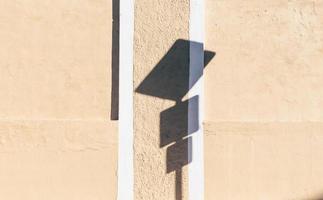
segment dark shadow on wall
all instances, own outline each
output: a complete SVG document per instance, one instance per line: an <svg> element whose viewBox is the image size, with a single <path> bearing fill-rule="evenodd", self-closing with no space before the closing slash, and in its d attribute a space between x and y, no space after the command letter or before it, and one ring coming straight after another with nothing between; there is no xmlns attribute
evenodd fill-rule
<svg viewBox="0 0 323 200"><path fill-rule="evenodd" d="M112 3L112 17L113 21L112 28L112 76L111 100L111 110L110 119L113 120L118 120L118 115L119 95L119 18L120 0L113 0Z"/></svg>
<svg viewBox="0 0 323 200"><path fill-rule="evenodd" d="M193 161L188 159L192 157L187 151L193 147L188 146L192 144L190 135L198 130L198 114L199 96L195 96L187 100L182 100L189 90L198 80L202 75L203 71L192 79L190 84L190 70L189 66L190 60L190 44L203 50L203 44L180 39L179 38L172 46L167 53L141 83L135 91L139 93L164 99L172 100L176 102L175 106L161 112L160 115L160 149L167 146L166 173L175 172L176 176L175 185L176 189L175 200L182 200L182 167ZM206 66L215 55L215 52L204 51L204 66ZM188 115L189 103L190 105L190 113L193 120L190 125L190 131L188 128Z"/></svg>

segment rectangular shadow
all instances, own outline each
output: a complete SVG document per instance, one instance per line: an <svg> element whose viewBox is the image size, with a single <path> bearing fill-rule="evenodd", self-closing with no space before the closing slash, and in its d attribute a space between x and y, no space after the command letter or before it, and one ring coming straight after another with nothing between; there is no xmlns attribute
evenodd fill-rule
<svg viewBox="0 0 323 200"><path fill-rule="evenodd" d="M111 101L111 108L110 119L113 120L118 120L118 116L119 96L119 27L120 23L119 22L119 18L120 0L113 0L112 3L112 16L113 20L112 29L112 66L111 64L112 70L112 76Z"/></svg>
<svg viewBox="0 0 323 200"><path fill-rule="evenodd" d="M192 155L188 155L192 153L187 150L192 149L192 139L193 138L189 137L179 141L167 148L167 173L173 172L174 171L181 170L183 166L184 166L192 162Z"/></svg>
<svg viewBox="0 0 323 200"><path fill-rule="evenodd" d="M199 127L198 120L199 119L198 112L199 96L195 96L190 99L183 102L179 102L174 106L168 109L161 112L160 115L160 147L163 147L173 142L175 142L197 131ZM195 120L190 120L190 130L188 130L188 106L190 103L190 115L195 115L190 117Z"/></svg>

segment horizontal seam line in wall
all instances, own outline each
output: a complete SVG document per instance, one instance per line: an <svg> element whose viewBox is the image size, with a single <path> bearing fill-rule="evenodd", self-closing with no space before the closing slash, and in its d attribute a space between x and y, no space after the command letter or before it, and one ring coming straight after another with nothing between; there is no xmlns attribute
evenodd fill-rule
<svg viewBox="0 0 323 200"><path fill-rule="evenodd" d="M22 119L16 118L18 119L0 119L0 122L8 122L25 121L32 121L30 122L39 121L59 121L64 122L64 121L68 122L72 121L73 122L102 122L113 123L117 123L112 121L111 121L107 119L75 119L77 118L71 119L58 118L48 119L28 119L20 118Z"/></svg>
<svg viewBox="0 0 323 200"><path fill-rule="evenodd" d="M283 120L267 120L259 121L253 120L247 121L249 120L233 121L222 121L219 120L215 121L204 121L203 124L225 124L223 123L232 124L267 124L282 123L280 124L289 123L323 123L323 120L289 120L291 121Z"/></svg>

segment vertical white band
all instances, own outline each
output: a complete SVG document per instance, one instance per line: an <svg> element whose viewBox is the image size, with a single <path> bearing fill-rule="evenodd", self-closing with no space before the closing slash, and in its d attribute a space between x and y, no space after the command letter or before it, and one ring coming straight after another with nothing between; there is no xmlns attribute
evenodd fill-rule
<svg viewBox="0 0 323 200"><path fill-rule="evenodd" d="M133 191L134 178L133 169L133 46L134 24L134 0L120 0L120 47L119 58L120 62L119 69L119 131L118 154L118 200L132 200L134 196Z"/></svg>
<svg viewBox="0 0 323 200"><path fill-rule="evenodd" d="M189 103L188 118L188 131L194 130L193 124L197 124L191 121L195 119L196 113L191 113L198 111L198 121L199 127L197 131L191 134L192 138L191 143L188 150L191 162L188 167L189 200L204 200L204 157L203 134L204 99L203 88L204 90L203 81L204 55L204 49L203 45L204 41L204 0L190 0L190 47L190 84L189 82L191 88L188 94L189 98L196 96L200 97L199 98L198 109L194 108L195 105ZM200 77L196 83L195 84L195 80L199 77Z"/></svg>

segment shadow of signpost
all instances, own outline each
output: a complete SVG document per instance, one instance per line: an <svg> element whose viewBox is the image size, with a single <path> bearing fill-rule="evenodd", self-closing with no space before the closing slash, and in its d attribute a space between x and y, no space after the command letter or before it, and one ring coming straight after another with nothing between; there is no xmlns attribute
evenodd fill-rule
<svg viewBox="0 0 323 200"><path fill-rule="evenodd" d="M190 156L188 150L192 148L187 145L192 144L190 135L199 129L198 120L199 118L198 113L199 97L195 96L187 100L183 101L183 97L187 94L190 88L197 82L200 77L194 77L193 81L189 76L190 74L190 45L200 46L203 50L203 44L181 39L178 39L172 46L166 54L137 88L135 92L164 99L172 100L176 102L175 106L161 112L160 115L160 149L167 146L166 173L176 172L176 192L175 196L176 200L182 199L182 167L190 163L193 160L189 160ZM215 55L215 52L205 51L204 53L205 67ZM195 110L189 112L196 116L191 116L194 120L190 126L190 130L188 130L188 105L191 104L190 108Z"/></svg>

